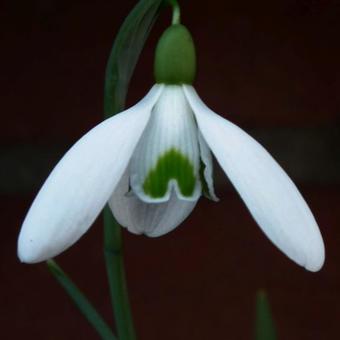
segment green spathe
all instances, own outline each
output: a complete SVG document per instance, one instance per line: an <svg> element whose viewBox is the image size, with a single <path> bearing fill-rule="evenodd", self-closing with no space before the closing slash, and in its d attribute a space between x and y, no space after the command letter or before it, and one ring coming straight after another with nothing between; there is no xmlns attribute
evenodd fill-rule
<svg viewBox="0 0 340 340"><path fill-rule="evenodd" d="M155 79L157 83L172 84L192 84L195 78L196 72L196 56L194 43L191 35L187 28L180 24L175 24L166 29L159 40L156 50L154 69Z"/></svg>
<svg viewBox="0 0 340 340"><path fill-rule="evenodd" d="M153 198L160 198L164 197L168 189L168 184L170 180L176 180L181 194L186 197L191 197L194 191L196 182L196 178L193 165L187 157L174 148L167 151L159 158L155 167L150 170L143 184L143 189L145 194Z"/></svg>

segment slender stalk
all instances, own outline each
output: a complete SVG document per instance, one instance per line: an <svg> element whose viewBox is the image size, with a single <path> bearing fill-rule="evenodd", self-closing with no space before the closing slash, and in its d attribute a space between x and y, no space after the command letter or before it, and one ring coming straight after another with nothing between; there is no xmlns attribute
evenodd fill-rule
<svg viewBox="0 0 340 340"><path fill-rule="evenodd" d="M110 294L115 318L118 336L119 340L135 340L136 338L129 301L124 269L122 245L121 227L114 219L108 206L104 210L104 253L106 262L106 266L110 289Z"/></svg>
<svg viewBox="0 0 340 340"><path fill-rule="evenodd" d="M97 332L103 340L118 340L114 335L109 327L85 296L79 289L58 265L54 260L48 260L47 263L48 268L53 275L59 283L64 289L75 304L84 316Z"/></svg>
<svg viewBox="0 0 340 340"><path fill-rule="evenodd" d="M180 7L177 1L178 0L172 0L170 1L172 8L173 11L172 16L172 25L179 24L180 24L180 15L181 17Z"/></svg>
<svg viewBox="0 0 340 340"><path fill-rule="evenodd" d="M117 36L108 61L105 78L104 93L104 117L108 118L123 110L129 83L140 53L152 27L157 17L163 2L162 0L143 0L138 3L125 20ZM111 298L119 340L135 340L136 338L129 302L123 260L121 227L114 219L109 208L107 206L104 210L104 251ZM170 4L173 8L173 14L172 23L176 24L180 23L180 10L177 0L168 0L167 5Z"/></svg>

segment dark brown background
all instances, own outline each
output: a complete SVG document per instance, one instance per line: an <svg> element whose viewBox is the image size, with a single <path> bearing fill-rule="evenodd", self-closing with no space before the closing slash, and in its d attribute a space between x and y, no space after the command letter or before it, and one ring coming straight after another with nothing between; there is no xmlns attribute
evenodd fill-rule
<svg viewBox="0 0 340 340"><path fill-rule="evenodd" d="M252 134L268 148L298 184L316 216L325 240L327 257L324 268L318 273L310 273L292 263L267 240L257 227L239 198L219 171L216 176L217 190L222 202L217 204L202 199L195 211L182 226L166 236L156 239L135 236L124 232L126 268L136 326L140 339L252 339L255 293L260 288L267 289L281 340L338 339L340 315L340 212L339 169L340 49L340 4L337 0L217 1L182 1L183 22L190 28L196 41L199 60L199 72L195 86L208 105ZM97 339L96 335L47 271L45 265L22 265L16 257L16 239L26 211L45 177L69 145L102 119L102 92L105 65L115 34L135 1L101 1L13 0L1 2L1 57L0 191L2 224L0 278L0 332L3 339ZM58 261L95 303L108 321L112 321L102 253L102 226L99 220L86 236L68 251L58 257ZM144 51L131 86L128 104L133 104L144 95L152 84L152 63L154 46L161 31L169 22L169 13L161 16Z"/></svg>

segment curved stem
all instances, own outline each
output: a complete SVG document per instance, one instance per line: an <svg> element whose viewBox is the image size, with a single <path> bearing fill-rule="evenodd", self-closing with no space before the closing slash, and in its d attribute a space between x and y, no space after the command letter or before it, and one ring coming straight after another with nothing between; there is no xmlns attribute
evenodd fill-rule
<svg viewBox="0 0 340 340"><path fill-rule="evenodd" d="M164 0L140 0L137 4L126 18L118 33L116 38L108 60L105 78L104 93L104 113L106 119L123 110L130 80L145 42L154 23L157 18ZM136 337L133 325L129 302L123 262L121 228L112 215L110 210L107 206L104 210L104 250L111 297L119 340L135 340ZM179 10L173 20L179 22Z"/></svg>
<svg viewBox="0 0 340 340"><path fill-rule="evenodd" d="M123 258L121 229L120 225L115 221L109 208L110 207L105 207L104 212L104 252L105 256L107 273L109 282L110 292L111 299L115 318L117 331L119 340L135 340L136 338L129 301L124 268Z"/></svg>
<svg viewBox="0 0 340 340"><path fill-rule="evenodd" d="M178 0L171 0L171 5L173 10L172 19L172 25L179 24L180 24L180 18L181 14L180 7L177 1Z"/></svg>

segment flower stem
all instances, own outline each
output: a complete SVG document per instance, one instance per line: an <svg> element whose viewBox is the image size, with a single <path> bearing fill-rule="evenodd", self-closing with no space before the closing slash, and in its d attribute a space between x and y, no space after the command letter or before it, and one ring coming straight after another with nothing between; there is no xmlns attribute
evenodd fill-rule
<svg viewBox="0 0 340 340"><path fill-rule="evenodd" d="M171 5L173 9L172 18L172 25L179 24L180 24L180 17L181 13L180 11L180 7L177 1L178 0L170 0Z"/></svg>
<svg viewBox="0 0 340 340"><path fill-rule="evenodd" d="M69 296L84 316L97 332L103 340L117 340L109 327L92 305L86 297L58 265L54 260L49 260L45 263L47 263L48 268L55 278L68 294Z"/></svg>
<svg viewBox="0 0 340 340"><path fill-rule="evenodd" d="M108 118L120 112L124 109L128 86L140 54L146 40L155 21L159 14L163 0L140 0L126 18L117 35L109 57L105 76L104 95L104 117ZM119 340L135 340L136 338L132 320L125 277L123 260L121 227L114 219L109 208L107 206L104 210L104 250L111 297ZM178 14L175 20L179 20Z"/></svg>
<svg viewBox="0 0 340 340"><path fill-rule="evenodd" d="M104 252L105 256L107 273L109 282L111 299L115 318L117 331L119 340L135 340L136 338L129 301L124 268L122 248L122 238L120 225L115 221L109 208L110 207L105 207L104 212Z"/></svg>

